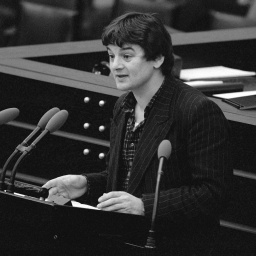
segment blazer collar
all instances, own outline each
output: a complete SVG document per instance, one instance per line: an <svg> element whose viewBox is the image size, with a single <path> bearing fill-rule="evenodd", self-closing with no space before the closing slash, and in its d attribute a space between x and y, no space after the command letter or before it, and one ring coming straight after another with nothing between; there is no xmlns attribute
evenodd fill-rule
<svg viewBox="0 0 256 256"><path fill-rule="evenodd" d="M129 182L128 188L128 192L132 194L136 194L136 191L143 177L153 158L157 152L158 147L162 140L164 140L171 127L173 123L174 105L174 100L175 82L170 78L166 79L161 92L158 96L149 114L147 121L146 121L143 133L137 146L136 153L134 159Z"/></svg>
<svg viewBox="0 0 256 256"><path fill-rule="evenodd" d="M170 76L165 78L161 92L158 96L156 100L154 105L158 106L157 114L155 117L157 122L161 122L160 123L169 117L169 112L173 113L172 112L171 109L166 107L164 108L160 106L164 105L162 104L172 106L173 104L172 98L175 91L175 84L176 82L174 77ZM119 109L118 113L114 116L113 120L115 125L119 127L121 119L124 117L122 109L124 104L124 101L128 96L131 92L127 92L121 96L122 98L121 102L120 102L118 107ZM155 110L154 106L151 112ZM171 111L166 111L168 109Z"/></svg>

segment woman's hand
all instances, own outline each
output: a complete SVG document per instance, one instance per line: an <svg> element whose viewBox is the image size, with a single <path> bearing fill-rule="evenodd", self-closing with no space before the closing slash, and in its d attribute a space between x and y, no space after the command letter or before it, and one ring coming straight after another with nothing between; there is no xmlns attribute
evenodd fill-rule
<svg viewBox="0 0 256 256"><path fill-rule="evenodd" d="M139 215L144 215L144 205L141 199L134 196L126 192L120 191L112 191L114 192L105 193L98 199L99 203L97 206L100 209L106 211L113 211L117 212L134 214Z"/></svg>
<svg viewBox="0 0 256 256"><path fill-rule="evenodd" d="M87 190L87 178L81 175L65 175L51 180L44 184L43 187L48 189L49 191L49 196L54 195L62 196L62 197L70 199L74 199L79 197L83 195Z"/></svg>

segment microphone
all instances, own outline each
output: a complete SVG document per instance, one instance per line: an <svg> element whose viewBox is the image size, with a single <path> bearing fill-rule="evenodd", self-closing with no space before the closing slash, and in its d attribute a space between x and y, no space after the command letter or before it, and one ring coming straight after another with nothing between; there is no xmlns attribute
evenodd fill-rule
<svg viewBox="0 0 256 256"><path fill-rule="evenodd" d="M0 125L5 124L13 120L18 116L20 112L19 109L15 108L7 108L9 109L2 110L0 113Z"/></svg>
<svg viewBox="0 0 256 256"><path fill-rule="evenodd" d="M29 134L27 138L23 139L25 140L17 147L27 145L28 141L41 129L45 129L46 126L48 122L54 115L60 111L60 109L56 107L54 107L46 112L41 118L38 123L35 129Z"/></svg>
<svg viewBox="0 0 256 256"><path fill-rule="evenodd" d="M32 142L30 146L26 147L25 148L22 154L18 159L15 164L11 173L8 186L6 190L7 192L12 193L14 192L14 183L16 172L16 170L18 166L21 161L29 152L35 148L37 143L48 133L52 133L61 128L61 127L66 121L68 117L68 113L66 110L62 110L58 112L50 119L45 128L37 138Z"/></svg>
<svg viewBox="0 0 256 256"><path fill-rule="evenodd" d="M157 211L159 195L160 183L161 179L161 175L163 175L163 166L165 161L168 160L171 154L172 148L171 144L169 140L163 140L160 144L158 148L158 153L159 165L158 169L156 186L154 202L152 217L151 226L145 247L147 248L154 249L156 248L155 241L155 222Z"/></svg>
<svg viewBox="0 0 256 256"><path fill-rule="evenodd" d="M60 109L56 107L55 107L46 112L41 118L38 123L37 126L28 136L22 143L18 145L14 151L7 160L4 165L3 168L0 179L0 191L4 190L4 182L6 174L7 167L8 165L17 153L20 152L22 153L27 145L28 141L33 137L34 137L36 133L42 129L44 129L49 120L58 112L60 111ZM14 109L5 110L0 112L0 124L3 119L1 114L3 112L4 112L4 116L6 121L7 117L13 116L18 112L17 109L13 108ZM7 112L8 114L8 115L6 114Z"/></svg>
<svg viewBox="0 0 256 256"><path fill-rule="evenodd" d="M30 146L25 149L25 150L27 153L31 151L36 145L48 132L51 133L55 132L56 131L61 128L66 121L68 117L68 111L64 110L61 110L52 117L47 124L44 131L32 142Z"/></svg>

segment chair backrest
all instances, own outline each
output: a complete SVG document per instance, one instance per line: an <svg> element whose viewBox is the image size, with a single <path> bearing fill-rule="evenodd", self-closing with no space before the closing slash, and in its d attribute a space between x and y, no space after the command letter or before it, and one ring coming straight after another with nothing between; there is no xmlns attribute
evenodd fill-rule
<svg viewBox="0 0 256 256"><path fill-rule="evenodd" d="M6 1L0 0L0 29L5 29L6 27L10 27L16 25L16 23L18 20L18 19L20 12L20 2L16 0L8 1Z"/></svg>
<svg viewBox="0 0 256 256"><path fill-rule="evenodd" d="M184 2L180 0L180 2L176 1L161 1L161 4L157 1L143 0L137 1L139 0L119 0L115 5L116 10L115 11L115 16L118 16L126 12L131 11L146 12L157 13L160 15L159 16L166 25L171 26L173 23L173 13L176 9L177 7L183 3Z"/></svg>
<svg viewBox="0 0 256 256"><path fill-rule="evenodd" d="M256 0L254 0L251 4L246 15L246 16L235 15L216 11L212 10L210 11L211 19L211 29L225 29L232 28L249 27L256 26Z"/></svg>
<svg viewBox="0 0 256 256"><path fill-rule="evenodd" d="M76 10L78 3L79 0L25 0L22 2L29 2L39 4L46 5L50 6L63 8L72 10Z"/></svg>
<svg viewBox="0 0 256 256"><path fill-rule="evenodd" d="M26 2L22 2L22 12L16 39L14 44L18 45L41 44L50 43L70 41L72 40L74 19L76 12L71 10L43 5Z"/></svg>
<svg viewBox="0 0 256 256"><path fill-rule="evenodd" d="M246 18L253 20L256 20L256 0L254 0L251 4L251 5L248 11Z"/></svg>

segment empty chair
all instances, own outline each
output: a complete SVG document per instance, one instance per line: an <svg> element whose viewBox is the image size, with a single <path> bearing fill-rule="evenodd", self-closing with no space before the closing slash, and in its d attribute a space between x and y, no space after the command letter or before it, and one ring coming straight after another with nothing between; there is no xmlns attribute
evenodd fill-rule
<svg viewBox="0 0 256 256"><path fill-rule="evenodd" d="M254 0L251 4L246 15L244 16L236 15L212 10L210 11L211 19L211 29L226 29L230 28L249 27L256 26L256 0Z"/></svg>
<svg viewBox="0 0 256 256"><path fill-rule="evenodd" d="M46 5L50 6L63 8L73 10L77 10L77 6L80 0L26 0L26 2L29 2L39 4Z"/></svg>
<svg viewBox="0 0 256 256"><path fill-rule="evenodd" d="M16 28L17 24L19 20L20 10L20 4L19 0L7 0L9 1L4 0L0 0L0 47L5 46L6 46L7 43L11 35L12 35Z"/></svg>
<svg viewBox="0 0 256 256"><path fill-rule="evenodd" d="M60 42L71 41L73 37L73 28L74 20L76 13L75 11L71 10L44 5L34 3L26 2L25 1L21 3L21 16L18 28L16 33L12 39L11 45L23 45L40 44Z"/></svg>
<svg viewBox="0 0 256 256"><path fill-rule="evenodd" d="M133 0L118 0L116 4L115 16L118 15L122 14L129 11L148 12L154 13L158 13L160 18L161 18L165 25L172 26L173 22L174 13L177 9L178 8L183 5L185 1L184 0L176 1L159 1L139 0L141 1Z"/></svg>

